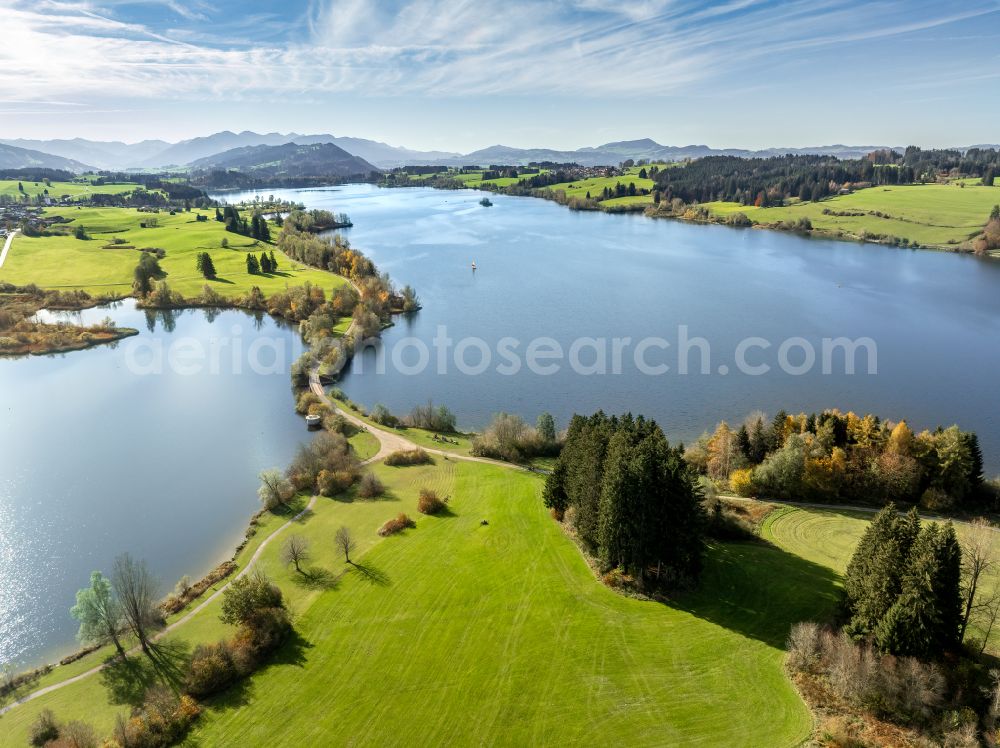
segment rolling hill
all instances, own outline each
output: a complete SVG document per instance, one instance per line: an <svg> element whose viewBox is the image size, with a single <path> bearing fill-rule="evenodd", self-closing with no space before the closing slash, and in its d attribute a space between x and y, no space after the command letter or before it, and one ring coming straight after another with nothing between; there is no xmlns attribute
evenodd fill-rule
<svg viewBox="0 0 1000 748"><path fill-rule="evenodd" d="M331 143L320 143L304 145L287 143L274 146L264 145L240 147L194 161L191 165L191 169L204 171L219 170L237 170L257 176L280 177L343 176L368 173L379 170L366 160L353 155Z"/></svg>

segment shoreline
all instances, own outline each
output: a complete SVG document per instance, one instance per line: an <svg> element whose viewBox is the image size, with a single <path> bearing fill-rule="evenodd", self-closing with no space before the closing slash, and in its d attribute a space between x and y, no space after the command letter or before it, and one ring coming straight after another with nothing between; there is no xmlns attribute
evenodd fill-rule
<svg viewBox="0 0 1000 748"><path fill-rule="evenodd" d="M412 184L394 184L390 185L375 183L378 187L388 189L403 189L425 187L443 191L469 190L513 197L533 198L555 203L569 210L584 213L599 213L611 215L627 215L640 214L645 218L676 221L688 224L715 225L731 228L760 230L795 235L802 238L880 246L889 248L925 251L979 257L990 260L1000 260L1000 250L993 250L980 254L959 244L926 244L914 243L904 244L886 240L867 238L846 232L819 228L800 230L780 227L780 223L751 222L749 226L735 225L727 222L727 216L715 216L708 218L686 217L682 215L656 214L654 204L617 205L604 208L596 201L592 207L572 207L559 199L556 193L547 188L539 188L522 192L508 192L509 187L490 187L488 183L472 186L465 185L452 187L434 184L433 179ZM700 204L693 204L690 208L698 208Z"/></svg>

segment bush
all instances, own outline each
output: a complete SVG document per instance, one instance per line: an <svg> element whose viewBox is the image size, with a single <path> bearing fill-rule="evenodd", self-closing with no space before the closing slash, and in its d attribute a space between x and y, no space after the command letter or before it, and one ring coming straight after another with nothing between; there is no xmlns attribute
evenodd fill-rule
<svg viewBox="0 0 1000 748"><path fill-rule="evenodd" d="M400 513L397 517L391 519L384 523L378 531L378 535L384 537L394 534L403 530L403 529L415 527L415 522L404 513Z"/></svg>
<svg viewBox="0 0 1000 748"><path fill-rule="evenodd" d="M520 416L504 413L497 413L487 428L472 441L472 455L492 458L517 463L545 451L544 446L535 429L529 426Z"/></svg>
<svg viewBox="0 0 1000 748"><path fill-rule="evenodd" d="M953 507L955 502L951 496L941 489L934 487L929 487L923 494L920 499L920 506L930 511L941 512L949 511Z"/></svg>
<svg viewBox="0 0 1000 748"><path fill-rule="evenodd" d="M234 660L231 645L227 642L221 641L215 644L199 645L193 654L184 683L184 691L194 696L202 697L223 691L235 682L239 675Z"/></svg>
<svg viewBox="0 0 1000 748"><path fill-rule="evenodd" d="M804 672L811 672L819 657L820 651L820 637L821 631L819 625L813 622L801 622L793 625L787 642L788 658L788 665L793 671Z"/></svg>
<svg viewBox="0 0 1000 748"><path fill-rule="evenodd" d="M296 410L299 414L304 415L311 412L311 406L326 406L320 397L310 390L307 390L299 394L296 403Z"/></svg>
<svg viewBox="0 0 1000 748"><path fill-rule="evenodd" d="M357 491L357 495L362 498L370 499L382 496L385 491L384 485L374 473L369 472L362 475Z"/></svg>
<svg viewBox="0 0 1000 748"><path fill-rule="evenodd" d="M757 534L753 525L748 521L730 509L721 501L717 499L711 499L705 502L708 519L706 530L707 534L717 539L724 540L752 540L757 538Z"/></svg>
<svg viewBox="0 0 1000 748"><path fill-rule="evenodd" d="M731 472L729 479L731 488L738 496L745 497L752 497L755 493L752 468L740 468Z"/></svg>
<svg viewBox="0 0 1000 748"><path fill-rule="evenodd" d="M219 620L230 625L241 625L251 622L259 610L283 607L283 597L279 588L259 569L253 573L245 575L234 580L223 592L222 609Z"/></svg>
<svg viewBox="0 0 1000 748"><path fill-rule="evenodd" d="M415 406L409 415L404 419L405 425L412 427L443 433L454 433L456 429L456 419L454 414L445 406L434 407L432 402L428 401L427 406Z"/></svg>
<svg viewBox="0 0 1000 748"><path fill-rule="evenodd" d="M342 434L324 431L319 433L310 444L301 444L291 464L286 471L287 477L298 490L307 490L318 486L319 476L324 471L331 474L323 477L328 491L336 492L353 483L359 473L359 463Z"/></svg>
<svg viewBox="0 0 1000 748"><path fill-rule="evenodd" d="M66 723L60 730L60 736L52 746L71 748L97 748L98 744L98 739L94 728L90 725L81 721L74 720Z"/></svg>
<svg viewBox="0 0 1000 748"><path fill-rule="evenodd" d="M391 428L397 428L400 424L400 419L391 413L386 406L380 404L376 404L368 416L376 423Z"/></svg>
<svg viewBox="0 0 1000 748"><path fill-rule="evenodd" d="M355 473L348 471L336 470L332 471L323 469L317 476L317 486L321 495L329 497L334 496L344 492L352 485L355 479Z"/></svg>
<svg viewBox="0 0 1000 748"><path fill-rule="evenodd" d="M811 623L800 623L793 627L788 641L789 655L788 666L794 671L824 675L835 695L854 706L904 724L926 724L943 703L948 689L944 675L936 664L922 662L914 658L879 654L867 644L857 644L843 633L830 629L822 629Z"/></svg>
<svg viewBox="0 0 1000 748"><path fill-rule="evenodd" d="M390 466L407 466L425 464L429 464L433 462L431 456L422 449L419 448L411 450L398 450L388 455L384 460L384 464Z"/></svg>
<svg viewBox="0 0 1000 748"><path fill-rule="evenodd" d="M29 741L32 746L43 746L50 741L57 739L59 736L59 728L52 711L48 709L44 709L32 724L29 730Z"/></svg>
<svg viewBox="0 0 1000 748"><path fill-rule="evenodd" d="M439 513L444 509L448 501L448 498L443 499L439 498L436 492L430 489L421 488L418 501L418 511L425 514L432 515Z"/></svg>
<svg viewBox="0 0 1000 748"><path fill-rule="evenodd" d="M113 743L104 743L125 748L163 748L174 745L183 740L187 730L200 713L200 709L195 701L189 696L185 695L178 698L170 689L163 686L154 686L147 691L143 704L133 710L131 717L127 721L119 715L114 732Z"/></svg>

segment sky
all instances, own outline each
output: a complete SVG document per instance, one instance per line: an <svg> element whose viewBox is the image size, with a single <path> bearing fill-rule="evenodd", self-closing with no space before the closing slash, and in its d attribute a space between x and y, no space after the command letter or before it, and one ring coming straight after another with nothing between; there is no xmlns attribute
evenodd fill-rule
<svg viewBox="0 0 1000 748"><path fill-rule="evenodd" d="M1000 142L1000 0L965 0L961 3L883 0L824 0L691 2L687 0L397 0L184 1L180 0L0 0L0 137L180 140L221 130L314 133L365 137L411 148L467 152L493 144L564 149L646 137L667 145L707 144L716 147L799 147L829 144L950 146Z"/></svg>

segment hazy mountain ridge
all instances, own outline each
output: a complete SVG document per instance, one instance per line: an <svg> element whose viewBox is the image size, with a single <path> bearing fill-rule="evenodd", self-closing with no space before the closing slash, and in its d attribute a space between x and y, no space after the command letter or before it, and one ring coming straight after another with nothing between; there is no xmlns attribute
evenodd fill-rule
<svg viewBox="0 0 1000 748"><path fill-rule="evenodd" d="M27 168L36 167L64 170L74 172L82 172L94 168L78 161L49 153L0 143L0 168L9 169Z"/></svg>
<svg viewBox="0 0 1000 748"><path fill-rule="evenodd" d="M119 141L93 141L81 138L48 140L36 140L20 138L0 140L0 143L33 150L77 161L99 169L116 170L145 161L171 146L168 142L161 140L147 140L130 144Z"/></svg>
<svg viewBox="0 0 1000 748"><path fill-rule="evenodd" d="M0 143L78 162L73 168L63 164L56 168L71 168L78 171L88 165L102 169L123 170L134 168L154 169L168 167L185 167L236 149L263 146L332 144L376 167L383 169L416 164L450 166L503 164L520 165L543 161L579 163L584 166L615 165L625 160L675 161L714 155L728 155L748 158L792 154L815 154L847 159L859 158L875 150L891 147L901 150L901 146L838 144L798 148L777 147L764 149L714 148L704 144L677 146L663 145L649 138L610 142L602 145L568 150L541 148L519 148L497 144L465 154L445 151L420 151L363 138L322 134L234 132L223 131L209 135L171 143L160 140L147 140L132 144L115 141L94 141L81 138L52 140L0 139ZM997 145L975 145L959 148L997 148Z"/></svg>

